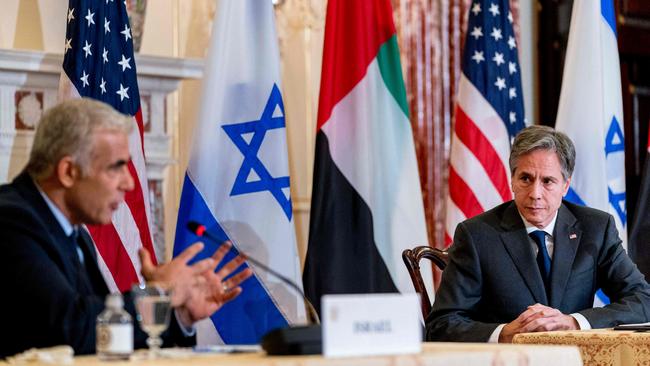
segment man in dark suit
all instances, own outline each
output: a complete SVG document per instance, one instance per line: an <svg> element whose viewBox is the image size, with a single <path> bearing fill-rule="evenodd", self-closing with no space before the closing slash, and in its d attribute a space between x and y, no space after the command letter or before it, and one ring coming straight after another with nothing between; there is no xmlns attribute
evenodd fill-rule
<svg viewBox="0 0 650 366"><path fill-rule="evenodd" d="M431 314L427 318L427 339L439 341L510 342L515 334L527 332L599 328L609 327L622 323L646 322L650 320L650 287L622 247L612 216L602 211L572 204L561 200L568 190L575 160L575 148L567 136L548 127L533 126L522 130L513 143L510 158L511 180L514 201L507 202L458 225L450 252L450 261L443 273ZM610 304L602 308L593 308L594 294L600 287L611 300Z"/></svg>
<svg viewBox="0 0 650 366"><path fill-rule="evenodd" d="M104 308L104 300L109 291L98 268L96 251L82 224L105 224L110 222L113 213L124 198L125 193L133 189L134 183L127 166L129 160L128 135L134 122L103 103L87 99L78 99L64 102L47 111L39 123L27 167L12 183L0 186L0 276L3 280L3 296L0 302L3 330L0 334L0 358L34 347L44 347L65 344L72 346L76 353L93 353L95 349L95 323L98 315ZM173 288L172 303L174 316L165 338L167 344L191 345L194 340L193 323L210 315L241 292L240 283L252 274L249 268L232 275L244 260L238 256L215 273L215 269L230 247L224 244L212 257L189 265L189 261L203 248L198 242L169 263L153 266L148 251L141 249L142 273L145 280L162 282ZM135 323L135 343L142 348L146 336ZM135 315L133 301L128 293L124 295L126 310Z"/></svg>

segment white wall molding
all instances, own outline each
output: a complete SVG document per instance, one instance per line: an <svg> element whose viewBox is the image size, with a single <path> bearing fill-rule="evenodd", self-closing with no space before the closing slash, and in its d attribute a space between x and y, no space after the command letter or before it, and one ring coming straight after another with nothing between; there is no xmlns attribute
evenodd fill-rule
<svg viewBox="0 0 650 366"><path fill-rule="evenodd" d="M43 111L56 104L63 55L30 50L0 49L0 183L9 181L22 170L28 159L31 148L35 125ZM145 150L148 180L152 193L150 197L153 215L154 239L159 260L164 257L164 200L162 192L166 168L176 163L172 151L173 129L168 127L178 113L176 103L168 103L168 99L177 91L183 79L200 79L203 72L203 60L185 59L143 55L135 55L145 131Z"/></svg>

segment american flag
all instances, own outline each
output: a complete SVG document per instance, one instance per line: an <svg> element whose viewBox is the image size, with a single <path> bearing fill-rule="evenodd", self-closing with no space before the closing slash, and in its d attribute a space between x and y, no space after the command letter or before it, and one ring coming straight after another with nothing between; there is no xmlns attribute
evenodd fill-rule
<svg viewBox="0 0 650 366"><path fill-rule="evenodd" d="M445 242L449 246L457 224L512 198L508 160L511 141L518 131L525 127L523 102L517 46L513 29L513 19L508 0L473 1L470 10L457 102L455 110L455 123L451 144Z"/></svg>
<svg viewBox="0 0 650 366"><path fill-rule="evenodd" d="M135 282L140 281L140 264L137 253L139 248L143 246L153 253L153 243L149 223L150 211L143 145L144 132L133 50L133 42L126 9L126 3L119 0L70 0L67 12L67 27L64 52L63 70L59 86L59 99L89 97L105 102L124 114L131 115L136 126L129 137L129 144L132 160L129 164L129 170L135 181L135 189L127 193L125 199L114 213L111 224L88 227L99 254L99 264L105 279L111 291L125 291Z"/></svg>

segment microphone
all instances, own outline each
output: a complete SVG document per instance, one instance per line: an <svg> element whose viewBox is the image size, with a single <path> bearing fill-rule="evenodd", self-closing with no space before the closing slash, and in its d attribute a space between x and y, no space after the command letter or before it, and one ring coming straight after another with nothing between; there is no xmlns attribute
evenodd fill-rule
<svg viewBox="0 0 650 366"><path fill-rule="evenodd" d="M320 319L313 305L306 296L300 287L295 282L283 275L272 269L260 261L237 249L242 256L247 260L254 264L261 269L274 276L280 280L299 294L300 294L304 301L311 318L316 324L320 324ZM195 221L188 221L187 225L187 229L199 237L204 237L209 239L217 244L221 244L222 240L212 233L203 225Z"/></svg>

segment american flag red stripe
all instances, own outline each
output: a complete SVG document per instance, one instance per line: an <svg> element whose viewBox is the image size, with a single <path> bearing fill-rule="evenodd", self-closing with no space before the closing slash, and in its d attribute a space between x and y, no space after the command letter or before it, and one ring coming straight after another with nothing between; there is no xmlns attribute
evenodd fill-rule
<svg viewBox="0 0 650 366"><path fill-rule="evenodd" d="M484 211L475 195L473 191L457 173L454 166L450 166L449 173L449 194L451 199L458 207L466 217L472 217Z"/></svg>
<svg viewBox="0 0 650 366"><path fill-rule="evenodd" d="M130 150L133 160L129 162L128 169L134 181L134 189L126 193L124 202L113 215L112 224L98 226L89 224L88 228L94 241L98 251L106 264L107 268L101 268L104 276L110 285L109 275L118 287L110 290L127 291L133 284L141 281L139 260L137 254L140 247L145 247L152 255L152 260L156 262L146 206L148 208L148 187L142 184L139 176L146 176L142 170L138 171L134 161L138 159L134 155L140 153L143 160L142 150L139 143L133 144L133 140L141 140L138 136L138 139L130 138ZM133 133L140 135L139 129L135 128ZM134 122L138 124L136 115Z"/></svg>
<svg viewBox="0 0 650 366"><path fill-rule="evenodd" d="M88 229L95 243L98 252L108 269L110 274L116 274L111 276L113 281L118 289L127 288L135 281L137 281L138 277L131 260L125 248L121 243L121 240L113 224L98 226L89 226ZM114 245L114 243L120 243L120 245ZM109 284L111 281L107 281Z"/></svg>
<svg viewBox="0 0 650 366"><path fill-rule="evenodd" d="M149 204L148 200L145 202L145 194L143 190L143 185L139 177L142 174L138 174L133 163L130 163L128 167L131 174L134 180L134 189L131 191L126 193L125 200L136 223L138 228L141 242L152 254L154 251L152 237L151 233L149 229L149 224L147 212L145 209Z"/></svg>
<svg viewBox="0 0 650 366"><path fill-rule="evenodd" d="M455 111L455 126L454 131L458 138L466 147L472 151L490 178L492 183L498 191L503 201L511 200L512 196L507 171L501 162L501 158L492 144L474 123L465 113L462 108L457 107Z"/></svg>
<svg viewBox="0 0 650 366"><path fill-rule="evenodd" d="M445 240L445 246L450 246L457 224L512 198L508 160L511 140L517 132L525 126L521 84L516 43L508 0L473 0L470 9L461 76L459 83L459 93L455 110L455 122L451 144Z"/></svg>
<svg viewBox="0 0 650 366"><path fill-rule="evenodd" d="M139 260L137 253L140 247L148 249L155 263L153 242L150 226L150 212L147 179L144 154L144 129L130 27L124 2L77 0L70 0L67 15L66 46L59 90L59 98L90 97L105 102L124 114L133 116L134 127L129 139L129 147L132 159L127 166L134 180L135 189L125 194L125 200L114 213L111 224L88 227L100 257L99 265L111 291L126 291L135 283L141 281Z"/></svg>
<svg viewBox="0 0 650 366"><path fill-rule="evenodd" d="M135 115L135 121L136 121L139 134L140 138L140 146L142 153L143 157L145 153L144 148L144 125L143 120L142 111L139 107Z"/></svg>

